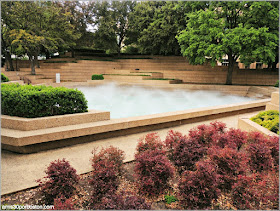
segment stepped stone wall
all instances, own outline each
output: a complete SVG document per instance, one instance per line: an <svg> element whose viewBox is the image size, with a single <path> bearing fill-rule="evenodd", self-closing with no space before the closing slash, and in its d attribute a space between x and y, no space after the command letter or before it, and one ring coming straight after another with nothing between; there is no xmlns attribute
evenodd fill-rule
<svg viewBox="0 0 280 211"><path fill-rule="evenodd" d="M74 64L75 58L54 58L47 61L67 61L70 63L45 63L40 60L40 68L36 68L36 73L44 75L44 79L50 79L55 82L56 73L60 73L61 77L61 81L70 82L85 82L91 79L91 74L129 74L133 71L138 71L144 74L147 72L157 72L163 74L163 78L179 79L186 83L211 84L225 84L228 66L218 66L212 67L208 64L200 65L190 65L185 58L178 56L154 56L148 59L147 56L142 59L118 59L111 61L98 61L102 58L97 58L96 61L92 60L76 60ZM278 72L275 72L267 70L262 70L240 69L236 66L233 73L233 84L244 85L274 85L279 77ZM20 68L19 75L26 75L30 73L29 61L19 61L18 65ZM134 81L138 81L137 76ZM113 80L114 76L109 78ZM115 77L117 81L119 77ZM111 59L109 58L103 58L104 59Z"/></svg>

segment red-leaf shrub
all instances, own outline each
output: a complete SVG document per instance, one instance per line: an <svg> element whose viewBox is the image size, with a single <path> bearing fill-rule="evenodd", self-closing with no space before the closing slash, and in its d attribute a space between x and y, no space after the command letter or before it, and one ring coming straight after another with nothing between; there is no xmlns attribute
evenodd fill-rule
<svg viewBox="0 0 280 211"><path fill-rule="evenodd" d="M190 130L189 133L189 137L192 139L196 140L199 144L203 145L208 146L212 143L213 137L214 136L216 136L225 132L226 125L225 124L221 122L216 121L211 123L209 124L211 125L205 125L205 124L197 126L196 128Z"/></svg>
<svg viewBox="0 0 280 211"><path fill-rule="evenodd" d="M147 150L153 150L157 149L165 151L164 143L161 140L158 134L156 133L150 133L146 135L146 136L139 139L138 144L136 148L136 155L143 152Z"/></svg>
<svg viewBox="0 0 280 211"><path fill-rule="evenodd" d="M149 195L157 195L163 192L168 186L168 181L173 177L174 173L174 168L171 163L165 155L163 151L158 149L148 150L142 152L135 155L135 174L138 181L139 192Z"/></svg>
<svg viewBox="0 0 280 211"><path fill-rule="evenodd" d="M196 163L196 171L185 171L182 175L182 177L179 182L178 188L182 199L181 202L185 208L190 209L206 209L211 207L211 201L217 199L221 191L218 189L219 177L217 173L217 167L213 165L211 161L207 160L205 161L200 161Z"/></svg>
<svg viewBox="0 0 280 211"><path fill-rule="evenodd" d="M122 174L124 169L123 164L124 156L124 152L111 146L105 149L103 147L99 153L96 152L96 148L93 152L92 165L93 169L92 178L90 181L90 185L91 185L93 189L92 194L92 204L96 203L103 197L107 194L114 194L116 191L120 183L120 177Z"/></svg>
<svg viewBox="0 0 280 211"><path fill-rule="evenodd" d="M236 183L233 185L231 193L233 204L237 209L253 209L257 210L264 209L277 209L278 211L279 205L279 179L278 175L275 171L265 172L260 173L252 174L248 176L243 175L239 175Z"/></svg>
<svg viewBox="0 0 280 211"><path fill-rule="evenodd" d="M74 210L74 205L71 198L68 199L63 196L60 196L55 199L54 200L54 210Z"/></svg>
<svg viewBox="0 0 280 211"><path fill-rule="evenodd" d="M233 185L231 193L233 204L237 209L243 209L241 210L248 209L258 209L260 204L259 198L258 196L258 192L255 191L256 181L258 176L257 174L253 174L249 176L243 175L238 175L237 182Z"/></svg>
<svg viewBox="0 0 280 211"><path fill-rule="evenodd" d="M252 171L256 171L260 172L262 171L271 170L271 169L273 165L273 160L271 154L271 152L267 138L267 137L262 134L258 132L252 132L248 134L248 141L246 145L246 149L249 159L249 164L251 168Z"/></svg>
<svg viewBox="0 0 280 211"><path fill-rule="evenodd" d="M242 131L239 129L230 128L229 130L224 133L216 135L213 136L213 145L219 146L219 147L223 148L226 146L227 146L234 149L240 150L240 149L246 141L247 139L247 133Z"/></svg>
<svg viewBox="0 0 280 211"><path fill-rule="evenodd" d="M181 133L177 131L170 130L169 132L168 130L168 133L164 142L166 148L167 148L169 156L171 156L170 158L172 161L172 154L174 149L175 143L176 145L178 141L183 137L182 133Z"/></svg>
<svg viewBox="0 0 280 211"><path fill-rule="evenodd" d="M122 192L118 194L108 195L104 196L99 203L95 204L94 209L103 210L149 210L151 209L151 205L145 201L145 199L141 197L135 195L129 192Z"/></svg>
<svg viewBox="0 0 280 211"><path fill-rule="evenodd" d="M213 147L209 148L208 151L208 155L212 162L216 164L217 168L217 172L220 176L221 182L220 180L219 188L223 190L230 190L238 175L243 174L244 174L246 169L247 163L247 159L246 155L242 152L240 152L235 149L229 148L227 145L225 148Z"/></svg>
<svg viewBox="0 0 280 211"><path fill-rule="evenodd" d="M115 169L118 173L120 175L123 173L124 169L123 162L125 157L124 155L124 151L121 150L112 146L110 146L106 148L102 148L98 153L96 147L92 152L93 156L91 160L93 168L95 167L93 166L97 164L100 162L105 160L114 163L114 167Z"/></svg>
<svg viewBox="0 0 280 211"><path fill-rule="evenodd" d="M274 168L278 171L279 171L279 137L277 136L270 136L268 140L268 145L270 149L271 153L271 155L273 159Z"/></svg>
<svg viewBox="0 0 280 211"><path fill-rule="evenodd" d="M38 180L41 190L44 199L46 203L51 204L53 203L55 198L60 195L62 195L67 198L70 198L73 194L76 189L76 187L75 187L79 180L79 176L76 174L76 170L69 164L69 162L64 159L60 160L58 158L58 160L51 162L46 171L47 176L42 179Z"/></svg>
<svg viewBox="0 0 280 211"><path fill-rule="evenodd" d="M198 143L195 139L191 139L186 137L181 137L174 145L172 155L169 157L172 157L171 161L172 160L180 173L181 173L186 170L193 170L195 163L201 159L206 152L207 148Z"/></svg>

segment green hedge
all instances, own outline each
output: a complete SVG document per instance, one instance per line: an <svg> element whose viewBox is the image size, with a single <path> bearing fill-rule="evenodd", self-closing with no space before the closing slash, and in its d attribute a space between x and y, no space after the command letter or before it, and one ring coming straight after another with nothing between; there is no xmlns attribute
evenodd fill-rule
<svg viewBox="0 0 280 211"><path fill-rule="evenodd" d="M104 80L104 78L102 74L100 75L95 74L93 75L92 76L92 80Z"/></svg>
<svg viewBox="0 0 280 211"><path fill-rule="evenodd" d="M251 118L251 120L266 128L275 133L279 134L279 112L275 110L271 110L267 111L261 112L255 116Z"/></svg>
<svg viewBox="0 0 280 211"><path fill-rule="evenodd" d="M9 78L2 73L1 74L1 82L6 82L10 81Z"/></svg>
<svg viewBox="0 0 280 211"><path fill-rule="evenodd" d="M48 87L44 86L20 85L18 84L1 84L1 110L2 114L13 116L25 117L29 118L49 116L68 114L77 113L87 112L87 101L83 93L75 89L69 89L64 87L60 87L56 88L49 86Z"/></svg>

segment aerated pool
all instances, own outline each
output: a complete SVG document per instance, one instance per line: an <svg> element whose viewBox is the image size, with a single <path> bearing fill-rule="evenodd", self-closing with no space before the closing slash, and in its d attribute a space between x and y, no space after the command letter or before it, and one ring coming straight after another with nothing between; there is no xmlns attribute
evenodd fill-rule
<svg viewBox="0 0 280 211"><path fill-rule="evenodd" d="M231 95L226 95L217 91L193 91L185 89L178 89L170 90L148 87L144 87L136 85L128 86L121 86L115 83L108 83L92 87L86 87L82 86L76 87L84 93L87 100L89 109L110 111L111 115L111 119L128 117L132 117L152 114L198 108L222 105L245 102L251 101L256 99L246 97Z"/></svg>

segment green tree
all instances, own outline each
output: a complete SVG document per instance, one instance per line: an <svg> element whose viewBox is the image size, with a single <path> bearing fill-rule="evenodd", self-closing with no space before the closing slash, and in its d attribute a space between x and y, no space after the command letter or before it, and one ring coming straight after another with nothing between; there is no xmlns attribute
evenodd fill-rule
<svg viewBox="0 0 280 211"><path fill-rule="evenodd" d="M250 26L247 22L245 14L247 10L247 4L243 2L219 2L213 4L211 9L207 10L202 10L188 14L187 26L185 30L181 31L177 38L179 42L183 56L187 57L187 58L191 64L203 64L209 59L212 65L216 64L217 60L221 61L223 56L227 55L229 62L226 84L232 84L232 75L234 67L238 58L246 64L259 60L265 63L271 61L275 61L275 50L278 44L278 37L274 34L269 32L268 27L261 27L255 28Z"/></svg>
<svg viewBox="0 0 280 211"><path fill-rule="evenodd" d="M94 9L95 17L95 22L97 29L94 36L95 43L95 47L104 49L113 52L117 52L120 56L121 49L125 46L124 42L128 35L128 18L129 14L133 11L136 3L132 1L113 1L111 2L103 2L99 3L99 2L95 3Z"/></svg>
<svg viewBox="0 0 280 211"><path fill-rule="evenodd" d="M57 7L51 2L1 2L2 10L5 14L2 18L4 28L1 32L3 40L2 42L6 44L8 43L11 50L15 55L26 53L31 61L31 74L35 74L35 64L38 63L37 58L41 51L55 52L60 48L68 48L73 45L75 45L75 40L79 38L79 34L75 33L74 28L69 21L70 13L63 13L61 9Z"/></svg>

